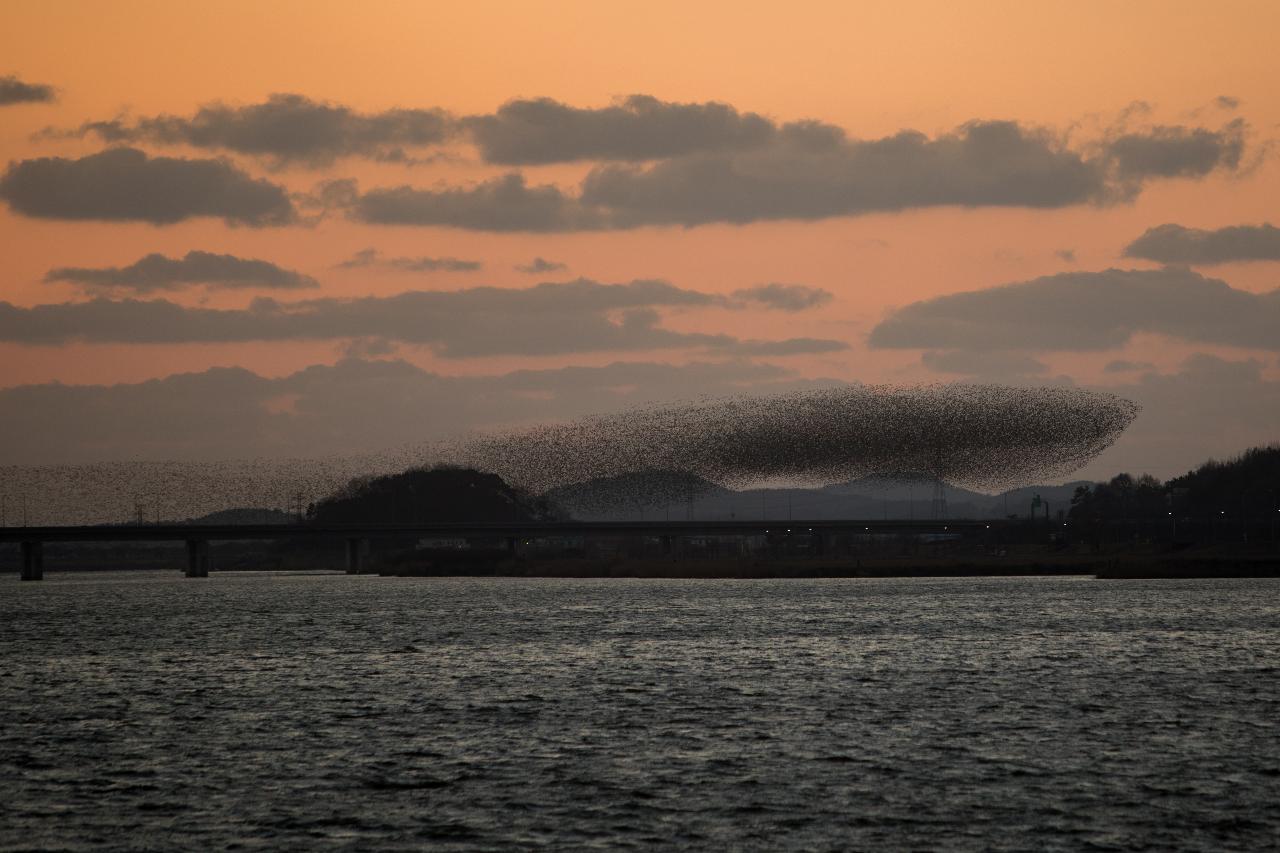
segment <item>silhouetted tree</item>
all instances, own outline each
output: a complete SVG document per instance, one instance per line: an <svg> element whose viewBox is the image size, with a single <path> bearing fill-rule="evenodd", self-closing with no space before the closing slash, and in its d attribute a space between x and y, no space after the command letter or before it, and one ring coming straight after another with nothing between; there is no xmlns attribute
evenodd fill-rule
<svg viewBox="0 0 1280 853"><path fill-rule="evenodd" d="M344 489L316 503L309 517L317 523L383 523L507 521L549 520L558 516L557 510L549 502L509 485L499 476L464 468L438 467L411 469L400 474L353 479Z"/></svg>

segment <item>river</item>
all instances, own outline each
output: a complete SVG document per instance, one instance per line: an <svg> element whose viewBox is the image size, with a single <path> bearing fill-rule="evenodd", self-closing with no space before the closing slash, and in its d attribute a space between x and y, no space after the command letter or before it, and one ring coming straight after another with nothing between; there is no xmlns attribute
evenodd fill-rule
<svg viewBox="0 0 1280 853"><path fill-rule="evenodd" d="M0 850L422 849L631 848L671 849L1251 850L1276 844L1280 829L1280 580L1100 581L1084 578L716 581L378 578L365 576L229 573L192 581L173 573L49 573L37 584L0 576Z"/></svg>

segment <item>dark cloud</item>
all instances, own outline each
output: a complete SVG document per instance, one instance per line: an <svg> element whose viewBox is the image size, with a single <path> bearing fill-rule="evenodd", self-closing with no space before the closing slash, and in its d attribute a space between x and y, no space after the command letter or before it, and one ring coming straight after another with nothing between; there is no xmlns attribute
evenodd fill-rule
<svg viewBox="0 0 1280 853"><path fill-rule="evenodd" d="M726 306L724 298L653 280L639 280L624 284L604 284L582 279L564 283L545 283L526 289L475 288L458 291L415 291L394 296L353 299L325 298L286 303L261 297L244 309L188 307L164 300L95 300L24 307L0 302L0 340L28 344L58 344L70 341L125 343L168 343L372 339L430 346L441 356L543 355L588 352L693 348L762 353L831 351L845 346L842 342L798 340L778 341L742 341L729 335L671 331L662 327L658 307Z"/></svg>
<svg viewBox="0 0 1280 853"><path fill-rule="evenodd" d="M134 384L71 386L56 383L0 389L0 409L13 414L0 420L0 464L56 463L143 459L216 460L257 457L256 468L272 457L292 459L378 451L410 445L421 449L428 441L479 428L613 411L654 401L728 395L750 390L791 390L816 386L775 365L737 359L683 364L620 362L598 367L578 366L483 376L442 376L396 360L346 360L334 365L317 365L280 378L260 377L246 370L220 368ZM342 467L335 488L349 477L371 471L367 455L355 471ZM393 453L383 461L396 471L414 462ZM79 478L78 488L93 488L95 478ZM87 501L82 497L76 503L114 506L110 500ZM5 472L12 488L17 471ZM109 478L111 488L120 488L120 480ZM182 509L181 517L200 513Z"/></svg>
<svg viewBox="0 0 1280 853"><path fill-rule="evenodd" d="M1222 95L1215 98L1214 103L1217 107L1226 110L1234 110L1238 108L1241 103L1239 99L1235 97L1226 95Z"/></svg>
<svg viewBox="0 0 1280 853"><path fill-rule="evenodd" d="M638 161L673 157L700 151L724 151L757 146L769 140L777 130L771 121L755 113L740 113L734 107L721 103L666 103L648 95L634 95L606 108L577 108L546 98L508 101L493 115L471 117L464 122L486 162L510 165L544 164L584 160L615 160Z"/></svg>
<svg viewBox="0 0 1280 853"><path fill-rule="evenodd" d="M568 270L567 264L560 262L547 260L541 257L535 257L530 263L515 266L514 270L528 274L543 274L547 273Z"/></svg>
<svg viewBox="0 0 1280 853"><path fill-rule="evenodd" d="M28 83L23 81L14 75L0 76L0 106L5 106L26 103L50 103L56 100L56 93L54 88L48 85Z"/></svg>
<svg viewBox="0 0 1280 853"><path fill-rule="evenodd" d="M580 200L587 207L609 211L615 225L737 223L774 219L808 219L944 205L1055 207L1101 200L1107 188L1102 170L1046 133L1024 128L1013 122L973 122L934 139L913 131L871 141L846 139L840 130L827 126L795 125L784 127L771 145L736 153L696 155L660 162L645 168L618 165L596 168L584 181Z"/></svg>
<svg viewBox="0 0 1280 853"><path fill-rule="evenodd" d="M1141 258L1168 264L1209 265L1241 261L1280 260L1280 229L1266 223L1259 225L1230 226L1214 230L1193 229L1170 223L1151 228L1125 248L1124 254L1129 257Z"/></svg>
<svg viewBox="0 0 1280 853"><path fill-rule="evenodd" d="M425 190L406 186L373 190L350 199L350 215L357 220L374 224L444 226L484 231L509 232L518 231L543 232L587 230L601 226L597 214L583 210L577 201L552 185L528 187L522 175L510 174L468 187Z"/></svg>
<svg viewBox="0 0 1280 853"><path fill-rule="evenodd" d="M833 295L824 289L800 285L771 283L734 291L733 298L748 303L756 303L766 307L793 312L817 307L828 303L833 299Z"/></svg>
<svg viewBox="0 0 1280 853"><path fill-rule="evenodd" d="M1054 252L1055 256L1066 263L1074 263L1076 260L1076 253L1074 249L1061 249Z"/></svg>
<svg viewBox="0 0 1280 853"><path fill-rule="evenodd" d="M1123 186L1136 186L1151 178L1202 177L1219 168L1230 170L1238 168L1245 146L1245 122L1236 119L1218 131L1181 126L1160 126L1137 132L1119 134L1105 143L1103 155L1115 170L1116 177Z"/></svg>
<svg viewBox="0 0 1280 853"><path fill-rule="evenodd" d="M371 247L357 252L347 260L335 265L338 269L384 268L410 272L471 272L480 270L483 266L480 261L466 260L449 257L399 257L387 258Z"/></svg>
<svg viewBox="0 0 1280 853"><path fill-rule="evenodd" d="M395 109L366 114L341 105L319 102L297 94L272 94L265 103L241 106L210 103L188 117L163 115L130 121L120 119L85 123L71 135L95 135L110 143L142 143L188 146L266 158L276 165L327 166L340 157L359 156L382 160L399 161L409 159L404 149L434 146L449 138L453 121L439 109Z"/></svg>
<svg viewBox="0 0 1280 853"><path fill-rule="evenodd" d="M78 159L54 157L13 162L0 179L0 195L15 212L32 217L74 220L139 221L169 225L189 218L205 216L221 217L231 224L254 226L282 225L296 220L295 211L284 187L252 177L225 161L148 157L144 152L130 148L114 148Z"/></svg>
<svg viewBox="0 0 1280 853"><path fill-rule="evenodd" d="M47 282L70 282L88 290L128 290L138 293L174 290L198 284L215 289L254 288L281 289L312 288L319 285L314 278L263 260L241 258L231 255L197 251L189 252L180 259L152 253L125 267L78 268L68 267L51 269L43 279Z"/></svg>
<svg viewBox="0 0 1280 853"><path fill-rule="evenodd" d="M920 359L926 368L940 373L988 377L988 378L1030 376L1042 374L1048 369L1044 363L1024 353L1012 352L974 352L962 351L926 351Z"/></svg>
<svg viewBox="0 0 1280 853"><path fill-rule="evenodd" d="M970 350L974 351L1013 350L1074 351L1103 350L1123 346L1137 332L1153 333L1189 341L1274 350L1280 349L1280 289L1262 295L1234 289L1222 281L1205 277L1183 267L1149 271L1113 270L1059 274L986 290L963 292L914 303L898 310L874 328L869 339L872 347Z"/></svg>

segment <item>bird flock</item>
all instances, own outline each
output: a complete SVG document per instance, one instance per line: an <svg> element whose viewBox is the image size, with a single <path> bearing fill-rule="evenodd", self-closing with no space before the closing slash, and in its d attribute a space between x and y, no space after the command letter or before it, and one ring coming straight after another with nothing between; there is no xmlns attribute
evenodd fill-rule
<svg viewBox="0 0 1280 853"><path fill-rule="evenodd" d="M500 474L510 482L539 494L583 482L616 483L615 505L633 505L655 497L633 491L668 489L674 472L681 472L677 487L684 490L695 478L711 486L737 488L769 481L816 487L866 477L928 477L954 485L988 491L1069 475L1111 445L1136 416L1138 405L1113 395L1070 388L1021 388L968 383L906 388L862 385L778 395L715 399L598 416L474 439L456 450L460 463ZM609 493L596 488L597 503L610 501Z"/></svg>

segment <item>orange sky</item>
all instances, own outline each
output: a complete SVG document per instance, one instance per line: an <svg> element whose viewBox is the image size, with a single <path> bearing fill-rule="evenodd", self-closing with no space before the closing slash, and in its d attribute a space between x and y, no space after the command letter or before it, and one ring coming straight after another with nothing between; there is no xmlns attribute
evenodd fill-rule
<svg viewBox="0 0 1280 853"><path fill-rule="evenodd" d="M1279 59L1280 3L1110 2L642 3L216 2L6 2L0 34L0 72L58 87L57 104L8 107L0 115L0 161L89 154L104 147L96 140L32 140L35 131L118 115L186 114L211 100L245 105L285 91L370 111L396 107L440 107L458 114L486 113L517 96L547 96L577 107L601 107L618 97L641 92L668 101L721 101L783 121L812 118L842 126L852 137L873 138L912 128L933 135L974 119L1007 119L1088 137L1107 127L1134 100L1150 103L1152 123L1220 125L1230 118L1210 105L1220 94L1238 98L1250 128L1249 167L1240 175L1151 183L1134 203L1041 210L936 208L820 220L569 234L496 234L445 228L362 225L331 217L313 227L237 228L206 218L165 226L28 219L0 207L4 260L0 298L24 306L78 298L73 287L40 282L51 266L123 266L152 251L177 256L192 248L264 259L317 277L324 289L300 296L382 294L489 284L517 288L539 280L511 269L537 255L567 263L568 273L605 282L661 277L685 288L722 293L772 280L826 288L836 297L827 309L779 318L764 312L672 311L667 326L753 337L810 336L848 341L849 352L776 359L806 375L869 381L936 381L914 351L868 351L864 336L888 311L916 300L1072 270L1156 266L1120 257L1122 248L1148 228L1169 221L1204 228L1279 220L1280 167L1266 154L1280 124ZM340 344L298 344L31 347L0 343L0 387L51 381L82 383L129 382L235 364L273 377L341 357ZM231 157L250 172L304 192L326 177L356 177L365 186L455 184L509 170L462 160L409 168L348 158L323 171L290 168L275 172L248 158ZM1248 358L1247 351L1142 338L1120 353L1045 356L1053 371L1083 382L1107 382L1100 366L1108 359L1134 356L1172 370L1192 351ZM484 272L421 274L333 270L333 265L369 246L389 255L445 255L483 260ZM618 355L442 360L423 348L403 348L399 355L431 369L454 374L495 373L523 366L606 363ZM1276 264L1237 262L1205 271L1256 294L1276 287ZM527 174L569 186L585 166L525 169ZM207 305L244 305L251 293L209 295ZM178 148L156 151L173 156L221 156ZM199 290L165 297L195 305ZM1253 353L1277 376L1275 355ZM645 356L679 362L682 353Z"/></svg>

